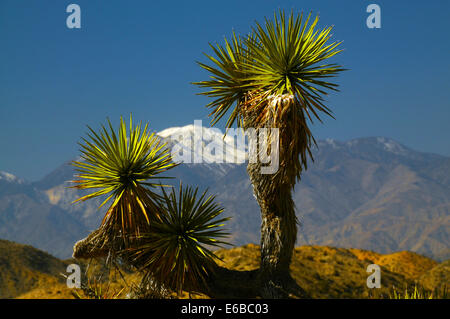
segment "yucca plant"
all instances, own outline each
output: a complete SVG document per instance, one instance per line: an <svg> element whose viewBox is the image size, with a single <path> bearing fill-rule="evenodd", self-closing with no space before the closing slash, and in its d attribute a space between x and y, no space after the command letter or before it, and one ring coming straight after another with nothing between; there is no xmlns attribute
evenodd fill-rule
<svg viewBox="0 0 450 319"><path fill-rule="evenodd" d="M103 219L101 227L86 240L76 244L74 248L74 256L81 255L84 247L89 247L89 252L83 252L96 258L95 250L105 246L105 242L119 240L119 246L114 249L125 248L129 245L129 238L148 232L151 221L161 215L161 209L158 203L160 196L154 189L162 185L160 173L164 172L176 165L172 160L169 152L154 133L150 133L147 124L143 128L141 123L133 127L132 118L130 114L129 130L121 117L120 124L117 134L109 120L106 128L103 124L98 133L89 127L88 138L83 138L83 143L78 143L81 147L81 159L72 163L77 169L78 173L74 188L81 189L93 189L92 193L83 196L74 202L85 201L95 197L102 196L106 197L99 208L110 202L110 205Z"/></svg>
<svg viewBox="0 0 450 319"><path fill-rule="evenodd" d="M150 282L154 280L161 284L179 293L185 286L192 291L204 287L207 276L211 274L217 258L211 248L227 243L220 239L228 235L222 227L224 222L230 218L217 218L224 210L214 202L216 196L208 196L206 191L199 195L198 188L184 187L180 184L179 190L173 189L168 193L162 188L162 203L165 213L160 215L160 219L152 222L148 233L141 236L141 246L130 248L133 264L138 265L141 270L145 272L144 281Z"/></svg>
<svg viewBox="0 0 450 319"><path fill-rule="evenodd" d="M208 90L201 93L214 99L206 106L212 109L211 116L213 125L228 113L227 129L236 123L238 127L249 128L279 128L279 153L280 163L278 171L272 175L261 174L261 163L249 163L247 168L262 215L261 240L261 270L262 293L264 297L287 297L284 288L286 282L293 282L288 272L297 233L297 222L291 192L303 169L307 169L307 159L312 158L311 148L315 141L309 126L315 118L320 120L320 113L331 116L331 111L323 102L328 90L337 91L337 84L330 82L329 78L336 76L345 69L338 65L327 61L342 50L338 49L340 42L330 42L332 26L317 30L318 16L310 24L311 14L304 21L303 14L296 15L292 12L288 18L282 10L272 20L266 19L264 24L256 23L250 35L242 38L233 34L232 41L225 40L225 45L213 45L214 55L207 55L212 65L199 64L212 75L209 80L193 83Z"/></svg>
<svg viewBox="0 0 450 319"><path fill-rule="evenodd" d="M413 290L409 290L407 286L403 294L400 290L399 292L394 286L391 294L389 296L390 299L434 299L433 293L425 291L426 290L419 290L419 288L415 285Z"/></svg>
<svg viewBox="0 0 450 319"><path fill-rule="evenodd" d="M94 278L91 282L91 278L89 278L87 283L82 285L80 289L83 293L77 290L71 290L72 296L76 299L119 299L122 295L125 288L119 289L121 290L116 290L112 289L110 285L99 282Z"/></svg>

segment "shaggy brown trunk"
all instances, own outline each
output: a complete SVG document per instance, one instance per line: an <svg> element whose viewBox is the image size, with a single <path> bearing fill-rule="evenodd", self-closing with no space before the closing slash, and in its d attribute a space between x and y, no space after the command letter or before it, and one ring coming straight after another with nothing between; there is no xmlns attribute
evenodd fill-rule
<svg viewBox="0 0 450 319"><path fill-rule="evenodd" d="M291 278L289 268L293 254L297 231L297 222L290 187L286 185L281 185L274 190L273 189L269 175L260 174L260 164L249 164L247 168L248 173L253 186L254 193L260 207L262 220L261 231L261 249L260 274L261 294L263 298L286 298L292 296L300 297L304 296L303 291L296 285L295 281Z"/></svg>
<svg viewBox="0 0 450 319"><path fill-rule="evenodd" d="M306 297L305 293L291 277L289 268L291 262L297 235L297 221L294 204L292 197L292 190L301 171L299 159L303 146L308 142L305 138L305 126L299 125L302 114L297 111L294 96L287 95L267 98L262 104L262 108L243 108L242 114L245 131L253 127L271 130L275 127L278 131L262 137L260 132L255 132L258 137L252 136L254 149L258 155L258 159L249 162L247 169L253 188L253 192L260 207L262 220L261 231L260 289L262 297L269 298ZM269 174L264 174L261 168L267 165L261 163L264 153L270 157L269 166L278 168ZM261 123L262 112L266 112L264 119ZM272 156L275 151L279 156ZM279 163L273 163L274 159Z"/></svg>

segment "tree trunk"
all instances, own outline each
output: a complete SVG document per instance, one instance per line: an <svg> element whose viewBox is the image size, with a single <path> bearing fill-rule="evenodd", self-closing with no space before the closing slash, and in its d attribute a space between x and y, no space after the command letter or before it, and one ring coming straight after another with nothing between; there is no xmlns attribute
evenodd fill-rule
<svg viewBox="0 0 450 319"><path fill-rule="evenodd" d="M260 207L262 220L261 229L261 255L259 276L261 297L269 298L307 297L306 293L301 289L290 275L290 266L297 235L297 221L294 203L292 199L292 191L297 179L300 175L301 167L299 160L301 147L306 141L301 138L305 136L304 127L298 124L298 113L293 106L294 100L292 96L282 97L278 99L267 99L262 106L269 112L262 123L260 119L261 115L257 109L247 108L242 109L243 128L246 130L254 128L278 129L278 133L264 137L265 141L261 140L261 135L249 137L249 142L253 138L253 146L256 151L258 159L248 164L247 169L253 188L254 195ZM261 170L262 166L260 155L264 155L264 151L270 156L271 160L278 160L278 169L270 174L263 174ZM282 113L283 118L279 119L277 126L274 116L278 108L283 108L289 111ZM274 151L279 153L275 158L271 156ZM270 163L271 167L276 163Z"/></svg>
<svg viewBox="0 0 450 319"><path fill-rule="evenodd" d="M293 253L296 240L297 230L297 221L291 193L291 187L288 185L280 185L274 189L270 175L261 174L260 170L261 164L249 164L246 168L253 186L254 193L261 210L262 223L261 228L261 244L260 277L260 293L263 298L276 298L303 297L307 296L291 277L289 268Z"/></svg>

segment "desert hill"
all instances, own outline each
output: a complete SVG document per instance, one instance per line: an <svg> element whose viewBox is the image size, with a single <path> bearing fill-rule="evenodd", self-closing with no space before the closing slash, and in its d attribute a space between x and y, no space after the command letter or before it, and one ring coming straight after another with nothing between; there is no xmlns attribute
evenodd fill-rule
<svg viewBox="0 0 450 319"><path fill-rule="evenodd" d="M411 252L406 251L390 254L380 254L366 250L338 248L325 246L296 246L291 267L291 274L300 286L305 289L312 298L350 298L389 297L393 287L401 290L407 287L424 286L431 291L436 289L440 291L446 283L450 283L450 272L448 262L439 263L427 257ZM252 270L258 268L260 254L258 245L250 244L237 248L219 250L217 255L224 260L223 266L237 270ZM367 278L370 274L366 272L367 266L374 263L381 267L381 289L368 289L366 285Z"/></svg>
<svg viewBox="0 0 450 319"><path fill-rule="evenodd" d="M64 278L58 274L64 272L68 263L46 253L31 246L19 244L10 241L0 240L0 298L13 298L19 295L36 288L44 286L50 286L63 283Z"/></svg>
<svg viewBox="0 0 450 319"><path fill-rule="evenodd" d="M449 261L440 263L421 255L405 251L391 254L379 254L374 252L357 249L348 249L323 246L301 246L296 248L291 268L292 275L296 280L308 293L313 298L353 298L388 297L393 287L400 289L417 285L431 291L437 289L443 289L443 285L450 282L450 268ZM1 240L0 245L0 298L73 298L71 290L66 287L65 281L59 273L64 273L68 264L80 261L72 260L63 261L30 246L23 245ZM221 249L217 251L217 255L224 260L220 264L229 269L242 271L258 269L259 259L259 246L252 244L242 246L229 249ZM367 265L377 263L381 268L382 289L367 289L366 284L368 274L366 271ZM110 295L121 290L125 285L122 279L115 277L111 282L109 289ZM135 273L124 273L127 286L138 282L140 276ZM224 291L224 297L233 297L228 295ZM195 297L207 297L201 295ZM123 298L127 295L122 293ZM104 286L106 292L108 287Z"/></svg>

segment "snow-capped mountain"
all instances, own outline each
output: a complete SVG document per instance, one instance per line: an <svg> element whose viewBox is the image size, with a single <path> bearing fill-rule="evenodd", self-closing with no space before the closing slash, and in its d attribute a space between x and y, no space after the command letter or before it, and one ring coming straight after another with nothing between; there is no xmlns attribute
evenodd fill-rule
<svg viewBox="0 0 450 319"><path fill-rule="evenodd" d="M218 163L241 164L245 162L246 158L246 153L247 147L244 140L234 130L230 130L225 137L219 128L208 128L195 124L188 125L181 127L174 127L166 129L156 134L168 141L168 145L171 149L174 160L178 162L189 163Z"/></svg>
<svg viewBox="0 0 450 319"><path fill-rule="evenodd" d="M1 180L12 183L17 183L21 184L24 183L24 180L19 178L12 174L4 171L0 171L0 180Z"/></svg>

